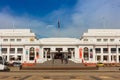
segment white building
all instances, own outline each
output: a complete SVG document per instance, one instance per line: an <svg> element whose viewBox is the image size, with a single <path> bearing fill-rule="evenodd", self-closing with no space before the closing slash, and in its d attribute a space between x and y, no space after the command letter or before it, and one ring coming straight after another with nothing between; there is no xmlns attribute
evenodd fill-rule
<svg viewBox="0 0 120 80"><path fill-rule="evenodd" d="M84 33L80 39L72 38L47 38L37 39L35 34L28 29L0 29L0 54L5 57L7 61L18 59L22 62L35 63L33 62L42 63L48 60L52 60L54 55L55 58L60 58L63 53L68 55L68 59L77 63L87 62L90 63L102 62L107 63L111 63L113 62L120 63L120 29L89 29L88 32Z"/></svg>

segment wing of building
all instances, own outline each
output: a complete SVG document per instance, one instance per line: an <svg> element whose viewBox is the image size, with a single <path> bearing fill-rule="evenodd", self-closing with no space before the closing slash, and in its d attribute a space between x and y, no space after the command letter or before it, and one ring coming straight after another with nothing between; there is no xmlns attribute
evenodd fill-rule
<svg viewBox="0 0 120 80"><path fill-rule="evenodd" d="M52 60L53 58L58 59L62 57L62 54L67 54L68 59L77 63L84 63L82 62L93 63L100 62L107 63L111 63L113 62L120 63L120 29L89 29L88 32L83 33L83 35L79 38L81 39L73 38L45 38L37 39L35 33L34 33L29 29L0 29L0 55L4 56L4 58L8 61L18 60L22 62L23 64L24 62L31 63L42 63L48 60Z"/></svg>

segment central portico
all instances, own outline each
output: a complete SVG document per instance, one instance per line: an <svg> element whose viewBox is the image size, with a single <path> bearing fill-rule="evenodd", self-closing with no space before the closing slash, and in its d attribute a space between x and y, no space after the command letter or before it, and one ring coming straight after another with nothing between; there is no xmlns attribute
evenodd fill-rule
<svg viewBox="0 0 120 80"><path fill-rule="evenodd" d="M46 61L48 60L52 60L54 55L55 59L60 59L62 56L62 54L67 54L68 55L68 59L74 61L76 60L77 61L76 59L79 58L79 53L78 55L79 51L78 52L79 48L78 44L77 44L79 40L74 38L43 38L45 39L40 39L41 44L42 54L42 56L43 54L42 59Z"/></svg>

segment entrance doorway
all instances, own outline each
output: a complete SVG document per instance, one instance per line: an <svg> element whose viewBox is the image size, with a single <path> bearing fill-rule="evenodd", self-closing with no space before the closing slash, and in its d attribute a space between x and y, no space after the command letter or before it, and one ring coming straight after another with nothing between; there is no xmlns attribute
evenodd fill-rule
<svg viewBox="0 0 120 80"><path fill-rule="evenodd" d="M61 59L62 57L62 53L54 53L54 59Z"/></svg>
<svg viewBox="0 0 120 80"><path fill-rule="evenodd" d="M54 53L54 59L61 59L62 58L62 54L64 53L61 53L62 49L63 48L56 48L56 51L58 52Z"/></svg>

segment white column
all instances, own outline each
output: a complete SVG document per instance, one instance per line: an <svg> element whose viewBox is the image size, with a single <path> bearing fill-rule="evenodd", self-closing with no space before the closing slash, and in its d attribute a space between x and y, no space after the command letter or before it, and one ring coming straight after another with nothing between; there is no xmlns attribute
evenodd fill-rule
<svg viewBox="0 0 120 80"><path fill-rule="evenodd" d="M119 63L119 56L118 47L116 45L116 62Z"/></svg>
<svg viewBox="0 0 120 80"><path fill-rule="evenodd" d="M44 51L42 47L40 47L39 53L40 59L43 59Z"/></svg>
<svg viewBox="0 0 120 80"><path fill-rule="evenodd" d="M7 61L10 61L9 49L8 47L7 50Z"/></svg>
<svg viewBox="0 0 120 80"><path fill-rule="evenodd" d="M15 59L17 59L17 48L15 46L15 54L14 52L15 56Z"/></svg>
<svg viewBox="0 0 120 80"><path fill-rule="evenodd" d="M70 50L71 54L71 59L73 59L73 50Z"/></svg>
<svg viewBox="0 0 120 80"><path fill-rule="evenodd" d="M35 59L33 60L37 59L36 56L36 52L37 52L35 47L35 54L34 55Z"/></svg>
<svg viewBox="0 0 120 80"><path fill-rule="evenodd" d="M93 62L96 62L97 61L96 58L95 48L93 48L93 54L92 52L93 56Z"/></svg>
<svg viewBox="0 0 120 80"><path fill-rule="evenodd" d="M101 60L99 61L104 62L103 58L104 54L103 52L103 48L101 48L101 54L100 52L101 56Z"/></svg>
<svg viewBox="0 0 120 80"><path fill-rule="evenodd" d="M111 51L109 46L108 49L108 53L109 51L108 55L108 59L109 57L108 62L111 63Z"/></svg>
<svg viewBox="0 0 120 80"><path fill-rule="evenodd" d="M26 49L24 47L23 49L22 59L22 63L23 62L27 61L26 56Z"/></svg>
<svg viewBox="0 0 120 80"><path fill-rule="evenodd" d="M45 59L47 59L47 50L45 50Z"/></svg>
<svg viewBox="0 0 120 80"><path fill-rule="evenodd" d="M80 59L79 56L79 47L78 45L75 49L74 47L74 53L75 51L74 58L79 59Z"/></svg>

